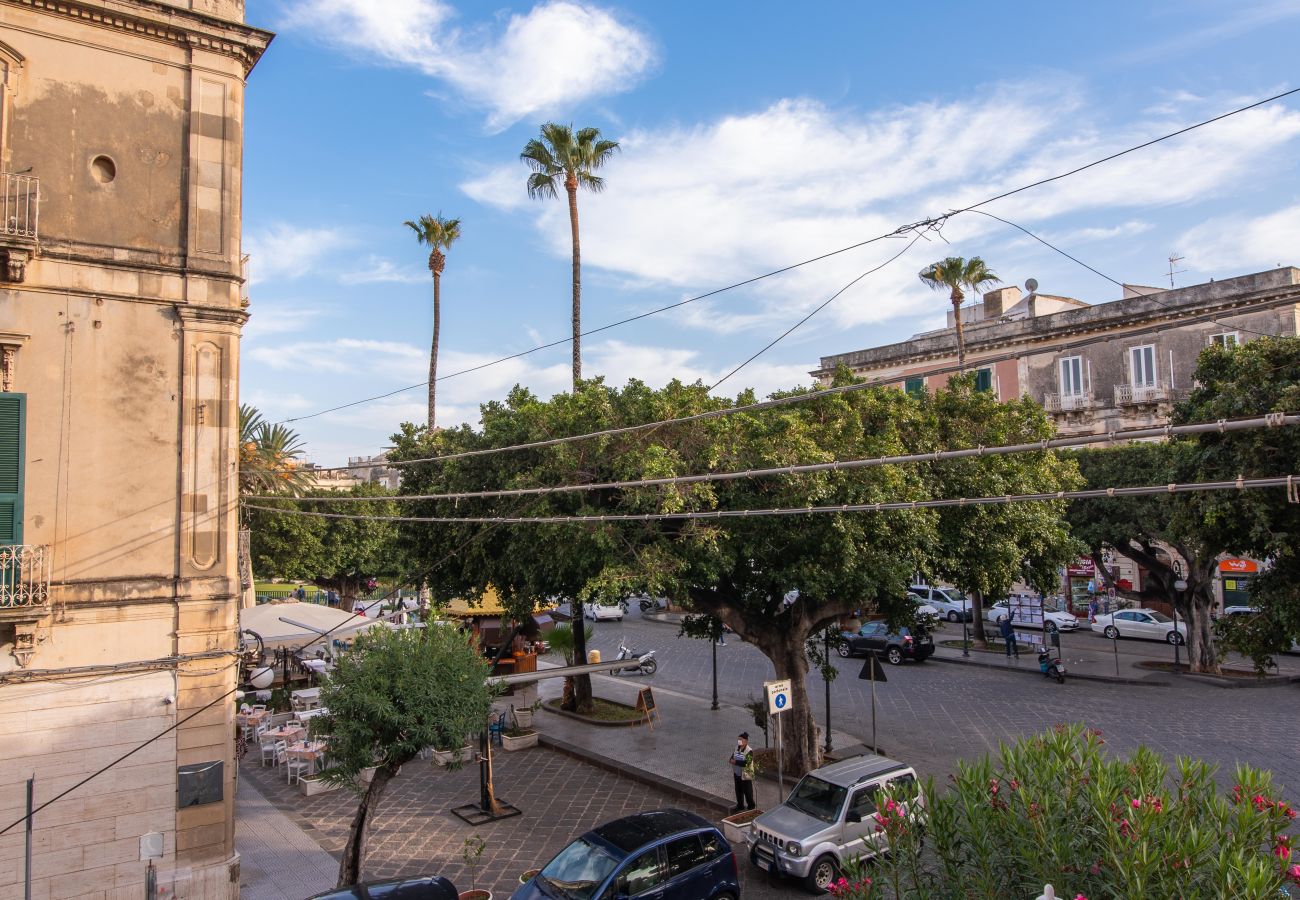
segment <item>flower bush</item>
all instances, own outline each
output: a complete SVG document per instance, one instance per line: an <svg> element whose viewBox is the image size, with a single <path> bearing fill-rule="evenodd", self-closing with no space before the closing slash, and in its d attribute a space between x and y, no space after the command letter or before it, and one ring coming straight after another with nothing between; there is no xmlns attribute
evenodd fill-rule
<svg viewBox="0 0 1300 900"><path fill-rule="evenodd" d="M1002 747L995 762L988 757L960 765L946 792L938 793L932 780L923 789L924 802L908 796L881 795L874 828L891 853L869 863L850 863L830 893L841 900L876 900L880 898L1029 898L1039 896L1044 884L1053 884L1058 897L1275 900L1300 883L1300 849L1288 834L1297 812L1277 796L1268 773L1242 766L1236 770L1233 789L1222 795L1215 786L1213 766L1180 757L1171 769L1156 753L1141 747L1125 758L1106 754L1102 734L1077 726L1057 726L1054 730Z"/></svg>

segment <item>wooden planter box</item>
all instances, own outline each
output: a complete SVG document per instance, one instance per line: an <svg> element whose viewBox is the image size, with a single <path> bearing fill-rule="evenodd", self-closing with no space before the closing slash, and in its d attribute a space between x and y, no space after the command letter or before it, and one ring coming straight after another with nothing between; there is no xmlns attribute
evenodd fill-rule
<svg viewBox="0 0 1300 900"><path fill-rule="evenodd" d="M745 840L748 833L752 826L752 821L761 814L761 810L748 810L721 819L724 835L731 843L739 843Z"/></svg>
<svg viewBox="0 0 1300 900"><path fill-rule="evenodd" d="M444 767L450 765L454 762L466 762L472 758L474 751L473 747L467 745L456 750L442 750L434 749L432 755L433 765Z"/></svg>
<svg viewBox="0 0 1300 900"><path fill-rule="evenodd" d="M538 743L539 736L537 731L527 731L520 735L516 736L512 736L508 733L502 734L503 749L507 751L514 751L535 747Z"/></svg>

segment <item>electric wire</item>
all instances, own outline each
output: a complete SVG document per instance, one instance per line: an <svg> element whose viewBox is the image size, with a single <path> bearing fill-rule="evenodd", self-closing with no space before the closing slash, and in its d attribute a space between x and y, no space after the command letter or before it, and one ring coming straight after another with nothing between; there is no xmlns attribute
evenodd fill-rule
<svg viewBox="0 0 1300 900"><path fill-rule="evenodd" d="M740 413L745 413L791 405L898 383L902 376L879 376L847 385L811 390L796 394L674 418L522 443L412 459L318 468L318 472L374 468L379 466L396 468L405 466L448 461L507 452L535 449L673 425L685 424ZM981 366L1020 359L1024 356L1070 351L1116 340L1116 335L1105 334L1074 340L1046 343L1027 351L1021 350L980 357L975 363ZM1255 301L1244 303L1234 310L1234 314L1298 304L1300 297L1293 287L1287 287L1281 296L1270 294ZM925 377L959 373L962 369L956 362L909 373L907 377ZM1218 321L1221 311L1180 317L1179 326ZM1169 322L1160 323L1125 331L1123 337L1133 337L1162 331L1170 327Z"/></svg>
<svg viewBox="0 0 1300 900"><path fill-rule="evenodd" d="M1127 155L1300 92L1300 88L1293 88L1256 101L1092 161L1069 170L1011 189L942 215L917 221L880 235L671 304L587 331L581 332L579 336L584 337L627 324L818 262L890 237L899 236L919 229L940 226L953 217L1025 191L1063 179ZM427 381L304 415L283 419L277 425L305 420L389 397L429 385ZM570 343L572 336L554 341L475 366L437 377L436 382L477 371L544 350Z"/></svg>
<svg viewBox="0 0 1300 900"><path fill-rule="evenodd" d="M1123 429L1013 444L908 454L734 471L592 483L426 494L292 498L297 503L354 503L376 501L433 501L530 496L617 489L631 489L717 482L765 477L851 470L863 468L1035 452L1121 441L1171 437L1212 432L1227 432L1300 425L1300 415L1275 413L1263 416L1178 425ZM259 500L282 500L287 498L274 495L257 495L247 498Z"/></svg>
<svg viewBox="0 0 1300 900"><path fill-rule="evenodd" d="M249 505L249 508L299 516L353 520L451 524L572 524L696 520L868 512L989 505L1008 503L1108 498L1234 489L1239 490L1282 487L1294 492L1298 479L1295 475L1262 478L1131 487L1117 487L1010 495L797 507L785 507L739 510L714 510L668 513L651 513L601 514L581 516L533 516L511 517L473 516L457 517L371 516L284 509Z"/></svg>

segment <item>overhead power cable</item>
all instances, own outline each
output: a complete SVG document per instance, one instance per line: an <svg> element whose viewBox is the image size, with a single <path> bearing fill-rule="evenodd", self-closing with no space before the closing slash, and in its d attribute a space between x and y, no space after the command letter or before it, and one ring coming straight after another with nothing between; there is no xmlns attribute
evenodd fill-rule
<svg viewBox="0 0 1300 900"><path fill-rule="evenodd" d="M964 459L1043 451L1121 441L1171 437L1212 432L1224 433L1262 428L1300 425L1300 416L1277 413L1258 417L1190 424L1114 430L1098 434L1088 434L1007 445L909 454L714 473L581 484L427 494L292 498L297 503L355 503L379 501L428 501L530 496L617 489L631 489L716 482L765 477L840 471L882 466ZM284 500L282 495L256 495L247 499L266 500Z"/></svg>
<svg viewBox="0 0 1300 900"><path fill-rule="evenodd" d="M1091 272L1122 289L1135 292L1138 298L1148 300L1157 306L1169 311L1178 312L1178 308L1165 303L1158 299L1163 290L1151 292L1139 290L1116 279L1099 270L1019 224L1007 219L982 210L971 210L978 214L991 218L1017 229L1029 237ZM1262 337L1270 337L1275 335L1250 329L1244 326L1229 324L1213 318L1212 323L1231 330L1242 331Z"/></svg>
<svg viewBox="0 0 1300 900"><path fill-rule="evenodd" d="M1100 158L1063 172L1003 192L939 216L919 220L886 233L671 304L580 333L584 337L627 324L818 262L891 237L943 225L950 218L1022 192L1063 179L1135 152L1300 92L1300 87L1278 93ZM280 420L279 425L301 421L382 399L429 385L426 381L311 413ZM541 351L571 343L571 336L438 377L437 382L477 371Z"/></svg>
<svg viewBox="0 0 1300 900"><path fill-rule="evenodd" d="M903 375L881 376L842 386L812 390L797 394L668 419L522 443L412 459L316 468L314 472L341 471L382 467L399 467L541 448L633 432L792 405L898 383ZM1105 334L1081 339L1045 343L1030 349L980 357L973 363L982 366L1019 359L1024 356L1071 351L1115 340L1115 335ZM1241 304L1233 309L1233 314L1293 305L1300 301L1293 286L1270 291L1258 299ZM928 377L959 373L962 369L956 362L907 373L907 377ZM1178 322L1180 326L1216 321L1222 311L1181 317ZM1140 328L1125 330L1123 337L1128 338L1161 331L1170 327L1169 323L1162 322Z"/></svg>
<svg viewBox="0 0 1300 900"><path fill-rule="evenodd" d="M492 517L488 516L436 517L373 516L329 513L268 507L249 504L247 508L288 515L353 520L451 524L583 524L592 523L739 518L889 511L1085 499L1095 499L1236 489L1286 488L1293 493L1300 479L1293 475L1275 477L1132 487L1118 487L1011 495L799 507L766 508L745 510L713 510L671 513L625 514L604 514L580 516L546 516Z"/></svg>

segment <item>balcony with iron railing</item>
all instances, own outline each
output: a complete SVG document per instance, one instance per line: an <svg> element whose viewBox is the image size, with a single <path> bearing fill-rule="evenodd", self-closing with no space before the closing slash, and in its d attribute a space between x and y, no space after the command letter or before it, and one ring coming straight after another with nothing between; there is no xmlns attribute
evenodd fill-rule
<svg viewBox="0 0 1300 900"><path fill-rule="evenodd" d="M35 176L25 174L3 173L0 177L0 238L17 239L35 243L39 233L39 179Z"/></svg>
<svg viewBox="0 0 1300 900"><path fill-rule="evenodd" d="M1068 394L1053 393L1044 395L1043 406L1048 413L1064 413L1088 410L1096 406L1095 399L1089 394Z"/></svg>
<svg viewBox="0 0 1300 900"><path fill-rule="evenodd" d="M43 615L48 602L52 565L51 548L47 545L0 545L0 619L26 618L31 615Z"/></svg>
<svg viewBox="0 0 1300 900"><path fill-rule="evenodd" d="M1130 406L1154 404L1176 400L1175 391L1166 384L1155 383L1142 385L1122 384L1115 386L1114 397L1116 406Z"/></svg>

